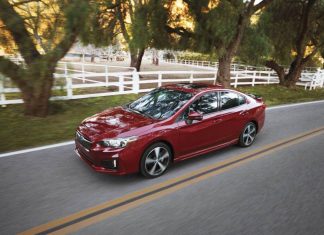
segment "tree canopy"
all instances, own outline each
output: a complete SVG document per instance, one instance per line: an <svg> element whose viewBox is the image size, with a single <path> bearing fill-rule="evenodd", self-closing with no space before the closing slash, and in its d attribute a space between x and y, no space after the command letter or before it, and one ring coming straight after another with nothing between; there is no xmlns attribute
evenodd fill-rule
<svg viewBox="0 0 324 235"><path fill-rule="evenodd" d="M131 66L136 67L138 71L140 68L142 57L146 48L151 47L157 48L157 49L169 47L172 43L172 38L171 36L175 29L170 25L172 0L157 0L135 1L123 0L109 1L98 1L92 4L90 17L82 34L82 41L85 43L91 43L99 46L112 44L115 40L122 39L127 45L131 55Z"/></svg>
<svg viewBox="0 0 324 235"><path fill-rule="evenodd" d="M258 29L267 38L268 48L267 54L268 60L265 64L277 71L281 84L288 86L294 86L297 81L304 66L317 54L324 48L324 1L318 0L301 0L291 1L275 0L275 2L264 11L260 18ZM283 65L288 65L289 69L288 73L285 73Z"/></svg>
<svg viewBox="0 0 324 235"><path fill-rule="evenodd" d="M247 1L237 0L204 0L200 1L190 0L183 0L188 6L192 15L193 15L195 24L193 40L194 47L201 51L215 51L219 59L219 65L217 79L218 82L223 84L228 87L230 86L230 65L236 55L241 43L246 30L250 25L252 16L257 12L263 9L270 4L273 0L265 0L257 2L254 0Z"/></svg>

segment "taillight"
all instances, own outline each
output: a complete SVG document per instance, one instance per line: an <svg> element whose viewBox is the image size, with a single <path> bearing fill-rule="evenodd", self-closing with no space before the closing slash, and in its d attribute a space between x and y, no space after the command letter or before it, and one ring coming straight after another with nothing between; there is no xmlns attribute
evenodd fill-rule
<svg viewBox="0 0 324 235"><path fill-rule="evenodd" d="M256 97L255 100L259 102L262 102L263 104L263 98L261 97Z"/></svg>
<svg viewBox="0 0 324 235"><path fill-rule="evenodd" d="M249 96L254 99L258 102L263 103L263 98L261 96L253 94L246 94Z"/></svg>

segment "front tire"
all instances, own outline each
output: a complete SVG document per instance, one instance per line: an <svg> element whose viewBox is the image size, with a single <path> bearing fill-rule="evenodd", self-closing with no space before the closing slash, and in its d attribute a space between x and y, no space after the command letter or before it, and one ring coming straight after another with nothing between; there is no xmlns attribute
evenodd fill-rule
<svg viewBox="0 0 324 235"><path fill-rule="evenodd" d="M239 141L239 146L244 147L248 147L252 145L255 140L255 139L257 132L257 128L255 123L251 122L250 122L246 124L240 136Z"/></svg>
<svg viewBox="0 0 324 235"><path fill-rule="evenodd" d="M148 178L155 178L161 176L167 169L171 161L172 156L172 152L169 146L163 143L155 143L145 150L145 151L141 159L140 166L140 173L144 176Z"/></svg>

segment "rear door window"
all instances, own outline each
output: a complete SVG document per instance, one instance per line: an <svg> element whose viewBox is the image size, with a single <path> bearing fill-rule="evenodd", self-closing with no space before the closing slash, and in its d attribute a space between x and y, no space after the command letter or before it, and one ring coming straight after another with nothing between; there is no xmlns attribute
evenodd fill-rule
<svg viewBox="0 0 324 235"><path fill-rule="evenodd" d="M240 105L245 104L245 102L246 102L244 97L234 92L226 91L220 93L220 105L221 110L224 110L236 107Z"/></svg>

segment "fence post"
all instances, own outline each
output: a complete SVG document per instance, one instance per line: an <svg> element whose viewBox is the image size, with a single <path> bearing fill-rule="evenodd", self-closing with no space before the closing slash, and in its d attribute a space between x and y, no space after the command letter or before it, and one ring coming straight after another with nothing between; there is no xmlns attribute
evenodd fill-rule
<svg viewBox="0 0 324 235"><path fill-rule="evenodd" d="M238 88L237 87L238 83L237 85L238 81L238 73L236 73L235 78L234 84L234 88Z"/></svg>
<svg viewBox="0 0 324 235"><path fill-rule="evenodd" d="M4 102L6 99L4 91L4 75L3 77L0 73L0 102ZM4 104L2 104L1 107L6 107L6 105Z"/></svg>
<svg viewBox="0 0 324 235"><path fill-rule="evenodd" d="M139 93L140 86L139 81L139 75L137 71L136 70L134 71L132 77L133 75L133 92L137 94Z"/></svg>
<svg viewBox="0 0 324 235"><path fill-rule="evenodd" d="M268 73L268 84L270 84L270 77L271 73L269 71Z"/></svg>
<svg viewBox="0 0 324 235"><path fill-rule="evenodd" d="M72 80L71 77L68 76L67 64L65 61L64 68L64 73L66 80L66 81L67 97L70 98L74 97L73 96L72 84Z"/></svg>
<svg viewBox="0 0 324 235"><path fill-rule="evenodd" d="M66 78L68 73L67 68L67 64L68 63L64 62L64 74Z"/></svg>
<svg viewBox="0 0 324 235"><path fill-rule="evenodd" d="M255 82L256 72L254 70L253 75L252 84L253 88L255 86Z"/></svg>
<svg viewBox="0 0 324 235"><path fill-rule="evenodd" d="M161 87L162 85L162 74L160 71L158 74L158 87Z"/></svg>
<svg viewBox="0 0 324 235"><path fill-rule="evenodd" d="M82 79L84 80L82 80L84 84L85 82L85 74L84 63L81 64L82 68Z"/></svg>
<svg viewBox="0 0 324 235"><path fill-rule="evenodd" d="M109 78L108 73L108 65L105 65L105 77L106 87L108 87Z"/></svg>
<svg viewBox="0 0 324 235"><path fill-rule="evenodd" d="M119 92L122 93L124 92L124 77L125 76L121 75L119 77Z"/></svg>
<svg viewBox="0 0 324 235"><path fill-rule="evenodd" d="M193 83L194 78L193 77L193 71L191 71L190 76L189 80L190 78L190 83Z"/></svg>
<svg viewBox="0 0 324 235"><path fill-rule="evenodd" d="M66 82L67 92L67 96L70 100L73 96L72 83L72 81L71 77L70 77L66 75Z"/></svg>

